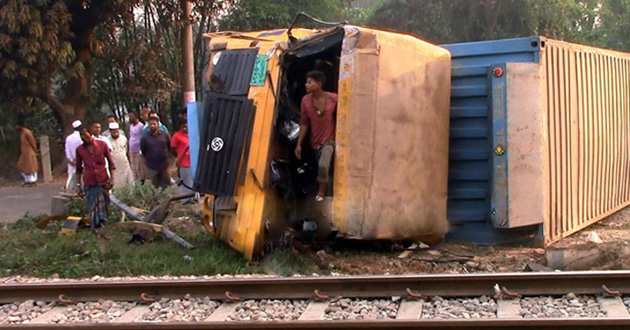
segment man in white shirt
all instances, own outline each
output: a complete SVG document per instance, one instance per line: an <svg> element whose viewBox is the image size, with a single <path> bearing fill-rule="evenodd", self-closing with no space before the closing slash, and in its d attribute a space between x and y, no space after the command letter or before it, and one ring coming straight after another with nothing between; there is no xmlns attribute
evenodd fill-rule
<svg viewBox="0 0 630 330"><path fill-rule="evenodd" d="M110 151L110 153L113 149L111 142L108 138L103 136L101 133L101 124L98 122L93 122L90 126L90 132L93 136L94 139L102 141L106 143Z"/></svg>
<svg viewBox="0 0 630 330"><path fill-rule="evenodd" d="M108 115L106 118L106 125L108 129L103 132L102 133L101 135L105 137L109 138L111 135L110 131L109 126L111 123L117 123L116 117L112 115Z"/></svg>
<svg viewBox="0 0 630 330"><path fill-rule="evenodd" d="M82 121L77 120L72 123L72 125L74 132L68 136L65 140L65 155L68 163L67 168L68 178L65 186L65 190L69 192L73 192L78 183L76 180L76 148L83 143L80 136L80 132L82 128Z"/></svg>
<svg viewBox="0 0 630 330"><path fill-rule="evenodd" d="M108 126L110 134L109 139L113 147L113 149L111 153L112 159L116 168L116 174L114 178L114 188L118 188L124 186L133 182L134 180L129 161L127 157L127 145L128 141L125 135L121 131L118 123L109 123Z"/></svg>

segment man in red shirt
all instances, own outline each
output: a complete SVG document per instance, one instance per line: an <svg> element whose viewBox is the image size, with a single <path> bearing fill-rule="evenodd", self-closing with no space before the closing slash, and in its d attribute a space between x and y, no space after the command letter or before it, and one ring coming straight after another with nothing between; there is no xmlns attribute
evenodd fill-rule
<svg viewBox="0 0 630 330"><path fill-rule="evenodd" d="M301 128L295 152L298 159L302 159L302 144L310 128L310 139L311 147L317 152L318 160L318 179L319 184L316 201L323 201L327 185L329 181L329 175L332 158L334 152L335 142L336 108L338 98L337 94L324 91L323 88L326 78L325 74L319 71L311 71L305 76L307 77L305 87L308 94L303 97L301 104Z"/></svg>
<svg viewBox="0 0 630 330"><path fill-rule="evenodd" d="M190 189L193 184L191 169L188 131L187 121L181 119L179 126L179 130L175 133L173 135L171 139L171 146L176 157L176 162L179 169L180 185L179 191L181 195L192 192ZM193 198L182 200L182 204L194 202Z"/></svg>
<svg viewBox="0 0 630 330"><path fill-rule="evenodd" d="M110 202L108 190L113 187L115 165L111 157L109 149L106 143L102 141L94 139L88 130L85 127L81 132L81 138L84 143L76 148L76 159L77 191L79 195L85 194L87 208L91 222L91 228L94 229L101 227L104 223L107 217L107 208ZM109 176L106 166L106 159L109 164ZM81 184L83 178L83 189L81 189Z"/></svg>

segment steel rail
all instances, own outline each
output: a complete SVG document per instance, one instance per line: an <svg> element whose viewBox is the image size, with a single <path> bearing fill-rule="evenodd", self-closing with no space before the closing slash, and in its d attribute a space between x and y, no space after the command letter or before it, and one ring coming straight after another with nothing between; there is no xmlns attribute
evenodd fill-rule
<svg viewBox="0 0 630 330"><path fill-rule="evenodd" d="M511 319L423 320L404 321L400 320L378 321L287 321L279 322L269 321L253 322L249 321L245 322L180 323L163 323L149 322L127 323L112 323L42 324L0 325L0 329L20 329L39 330L47 329L64 330L68 329L77 330L196 330L228 329L235 330L254 330L299 329L304 330L327 329L390 329L394 330L401 329L430 329L453 330L459 329L480 330L501 330L505 329L512 330L530 329L543 330L591 330L614 329L628 329L630 325L630 319L596 318L585 318L583 319Z"/></svg>
<svg viewBox="0 0 630 330"><path fill-rule="evenodd" d="M180 298L189 293L193 297L207 297L220 300L226 298L226 292L242 299L313 299L316 291L329 297L366 298L390 297L395 296L407 297L411 292L425 296L460 297L471 296L494 295L495 284L525 296L550 295L562 295L568 293L597 295L603 292L602 286L624 294L630 294L630 271L598 271L594 272L531 273L444 275L363 276L351 277L257 278L239 278L208 280L173 280L106 282L67 282L12 284L0 284L0 303L9 303L31 299L46 301L57 301L60 295L65 295L75 301L93 301L105 298L115 300L139 301L142 294L163 298Z"/></svg>

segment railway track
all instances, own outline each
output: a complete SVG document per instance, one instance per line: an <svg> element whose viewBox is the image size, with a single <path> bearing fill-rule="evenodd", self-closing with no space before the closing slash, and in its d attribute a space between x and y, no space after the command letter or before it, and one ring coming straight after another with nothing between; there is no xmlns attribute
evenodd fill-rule
<svg viewBox="0 0 630 330"><path fill-rule="evenodd" d="M389 276L225 279L213 280L39 283L0 284L0 328L41 329L306 329L630 329L630 271L592 272ZM552 317L529 318L544 315Z"/></svg>

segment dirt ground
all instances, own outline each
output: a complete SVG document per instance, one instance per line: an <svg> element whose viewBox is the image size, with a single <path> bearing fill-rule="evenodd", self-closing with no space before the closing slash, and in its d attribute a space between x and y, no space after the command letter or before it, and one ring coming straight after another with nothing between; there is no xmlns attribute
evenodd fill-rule
<svg viewBox="0 0 630 330"><path fill-rule="evenodd" d="M327 271L333 274L395 274L512 272L539 270L553 270L546 268L549 254L556 250L575 252L579 254L588 252L583 263L573 268L560 270L615 270L630 269L630 206L605 219L544 249L527 247L507 247L503 246L491 247L476 246L472 244L457 242L447 242L431 247L421 247L410 250L400 246L393 246L386 252L351 249L321 250L308 256L322 271ZM601 239L601 243L591 242L592 231Z"/></svg>

